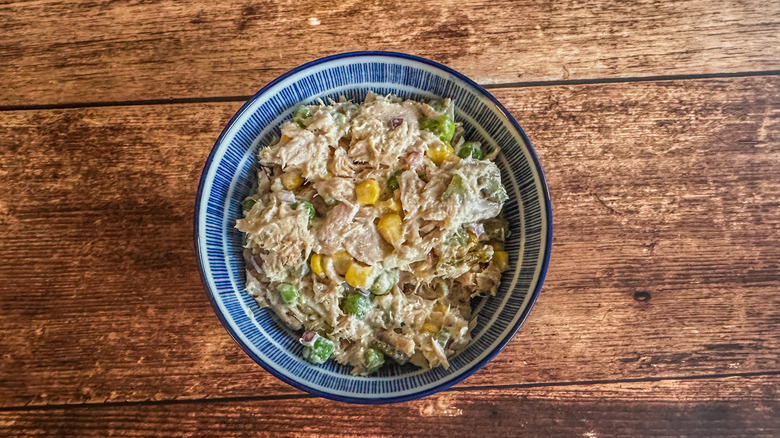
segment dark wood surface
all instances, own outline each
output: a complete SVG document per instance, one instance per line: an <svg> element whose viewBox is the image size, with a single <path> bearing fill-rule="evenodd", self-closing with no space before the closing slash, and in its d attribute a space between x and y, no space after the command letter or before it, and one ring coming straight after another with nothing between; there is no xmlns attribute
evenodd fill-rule
<svg viewBox="0 0 780 438"><path fill-rule="evenodd" d="M406 6L400 3L292 3L65 2L41 1L0 3L0 73L4 86L0 101L0 436L266 435L543 436L677 435L698 436L780 436L780 71L780 5L775 2L679 2L591 3L496 2ZM445 62L485 84L507 83L491 91L524 126L542 161L553 197L555 237L550 269L540 299L520 332L488 366L452 389L416 402L374 407L352 406L311 397L276 380L245 356L222 328L205 298L192 248L192 211L200 172L214 139L246 95L294 65L337 51L368 48L407 51ZM348 37L344 26L371 18L379 30L355 29L360 38ZM401 416L410 419L406 430L397 423Z"/></svg>
<svg viewBox="0 0 780 438"><path fill-rule="evenodd" d="M417 2L390 0L328 2L307 0L147 1L87 1L39 0L0 2L0 77L4 79L0 105L28 105L172 98L195 98L252 94L264 84L293 67L325 55L354 50L387 50L411 53L443 62L484 84L537 81L641 77L660 75L717 74L780 69L780 2L763 0L681 1L645 0L618 3L608 0L567 0L554 2L542 0L448 0Z"/></svg>
<svg viewBox="0 0 780 438"><path fill-rule="evenodd" d="M108 430L114 436L165 435L210 436L326 436L330 437L407 436L438 438L444 436L546 436L557 435L575 437L634 436L776 436L780 406L777 390L780 376L771 376L641 382L489 389L461 388L407 403L379 407L351 405L306 397L302 398L219 400L184 402L86 405L45 409L22 408L0 412L0 426L7 425L8 432L15 436L54 436L65 433L77 436L104 436ZM399 423L402 418L410 422L406 429Z"/></svg>

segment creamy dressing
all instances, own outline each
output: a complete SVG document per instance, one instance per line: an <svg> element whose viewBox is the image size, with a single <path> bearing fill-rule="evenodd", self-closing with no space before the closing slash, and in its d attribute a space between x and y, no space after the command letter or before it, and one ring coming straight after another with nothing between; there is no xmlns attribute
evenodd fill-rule
<svg viewBox="0 0 780 438"><path fill-rule="evenodd" d="M449 365L447 360L470 343L470 330L476 324L470 306L471 296L495 294L508 258L502 249L504 230L493 229L507 196L492 158L480 159L465 155L463 131L452 119L454 109L449 99L429 104L369 93L361 106L344 100L302 107L293 120L283 123L281 140L259 150L258 190L246 199L244 216L235 225L246 237L244 256L247 262L247 290L261 306L271 308L288 327L306 331L301 341L311 349L318 337L333 343L332 359L353 366L353 374L367 374L377 369L369 354L428 368Z"/></svg>

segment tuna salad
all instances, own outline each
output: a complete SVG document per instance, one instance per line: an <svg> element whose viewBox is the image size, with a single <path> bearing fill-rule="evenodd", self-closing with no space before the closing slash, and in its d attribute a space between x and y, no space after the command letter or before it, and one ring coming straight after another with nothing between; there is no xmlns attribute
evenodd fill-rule
<svg viewBox="0 0 780 438"><path fill-rule="evenodd" d="M508 256L503 248L507 227L499 216L507 196L495 160L497 149L486 155L480 143L466 140L462 126L454 120L454 107L450 99L421 102L368 93L362 105L345 100L302 106L281 127L281 139L260 149L257 188L243 203L244 216L236 221L236 228L244 233L248 293L263 307L269 307L288 327L302 332L303 358L317 365L331 359L353 367L352 374L367 375L379 369L388 358L400 364L411 363L422 368L449 367L448 359L468 345L476 322L471 306L471 297L495 295L503 271L508 268Z"/></svg>

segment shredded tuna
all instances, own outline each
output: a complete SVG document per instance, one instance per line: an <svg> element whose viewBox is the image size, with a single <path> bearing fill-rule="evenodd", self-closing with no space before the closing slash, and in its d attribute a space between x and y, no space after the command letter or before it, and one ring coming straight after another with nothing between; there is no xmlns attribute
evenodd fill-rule
<svg viewBox="0 0 780 438"><path fill-rule="evenodd" d="M355 170L352 162L349 158L345 149L340 146L333 151L333 154L328 163L328 170L333 174L340 177L351 177L354 173Z"/></svg>
<svg viewBox="0 0 780 438"><path fill-rule="evenodd" d="M314 183L314 187L318 194L324 199L326 203L331 203L341 201L349 202L354 200L354 189L355 183L349 178L342 178L332 178Z"/></svg>
<svg viewBox="0 0 780 438"><path fill-rule="evenodd" d="M258 150L257 188L244 202L244 217L236 221L236 228L245 234L246 291L260 306L270 308L284 324L299 332L305 358L318 364L329 357L340 363L351 365L353 374L371 374L377 367L366 362L367 353L403 364L410 363L423 368L448 367L453 356L468 346L476 321L470 305L472 296L495 295L509 256L501 250L506 233L503 219L498 218L507 196L495 162L496 151L483 151L487 159L459 158L444 147L448 143L456 152L463 143L465 130L454 119L454 106L451 100L418 102L369 93L360 105L345 100L304 106L295 110L293 119L282 124L280 141Z"/></svg>
<svg viewBox="0 0 780 438"><path fill-rule="evenodd" d="M423 163L423 152L415 150L410 153L406 156L406 163L407 167L411 170L415 170L420 167Z"/></svg>
<svg viewBox="0 0 780 438"><path fill-rule="evenodd" d="M325 254L333 254L343 248L344 240L343 236L350 230L350 226L358 211L358 205L344 201L333 208L326 218L318 232L319 252Z"/></svg>

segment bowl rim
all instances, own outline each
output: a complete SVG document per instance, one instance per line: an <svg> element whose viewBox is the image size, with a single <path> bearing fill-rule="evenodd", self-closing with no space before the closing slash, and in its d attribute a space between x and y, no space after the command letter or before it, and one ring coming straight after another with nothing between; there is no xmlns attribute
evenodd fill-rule
<svg viewBox="0 0 780 438"><path fill-rule="evenodd" d="M439 63L419 56L389 51L353 51L330 55L305 63L286 72L265 85L243 104L227 123L213 145L202 170L196 195L193 225L194 244L200 277L210 303L222 326L245 353L255 362L272 375L293 387L313 395L336 401L360 404L383 404L404 402L422 398L447 389L469 377L482 368L500 353L514 337L530 313L539 295L548 269L551 252L553 232L552 207L546 178L537 155L529 139L520 125L504 106L482 86L458 71ZM399 396L374 398L337 395L309 387L304 383L295 381L278 372L275 368L258 357L242 342L219 308L206 276L203 263L204 254L200 251L199 219L202 208L201 202L206 178L213 163L214 156L219 146L236 121L252 103L278 83L297 73L323 63L346 58L371 57L399 58L423 63L447 73L464 82L493 103L504 115L524 141L536 170L539 174L545 213L548 219L543 261L539 276L527 306L522 312L520 317L505 338L501 340L491 352L460 375L427 389Z"/></svg>

